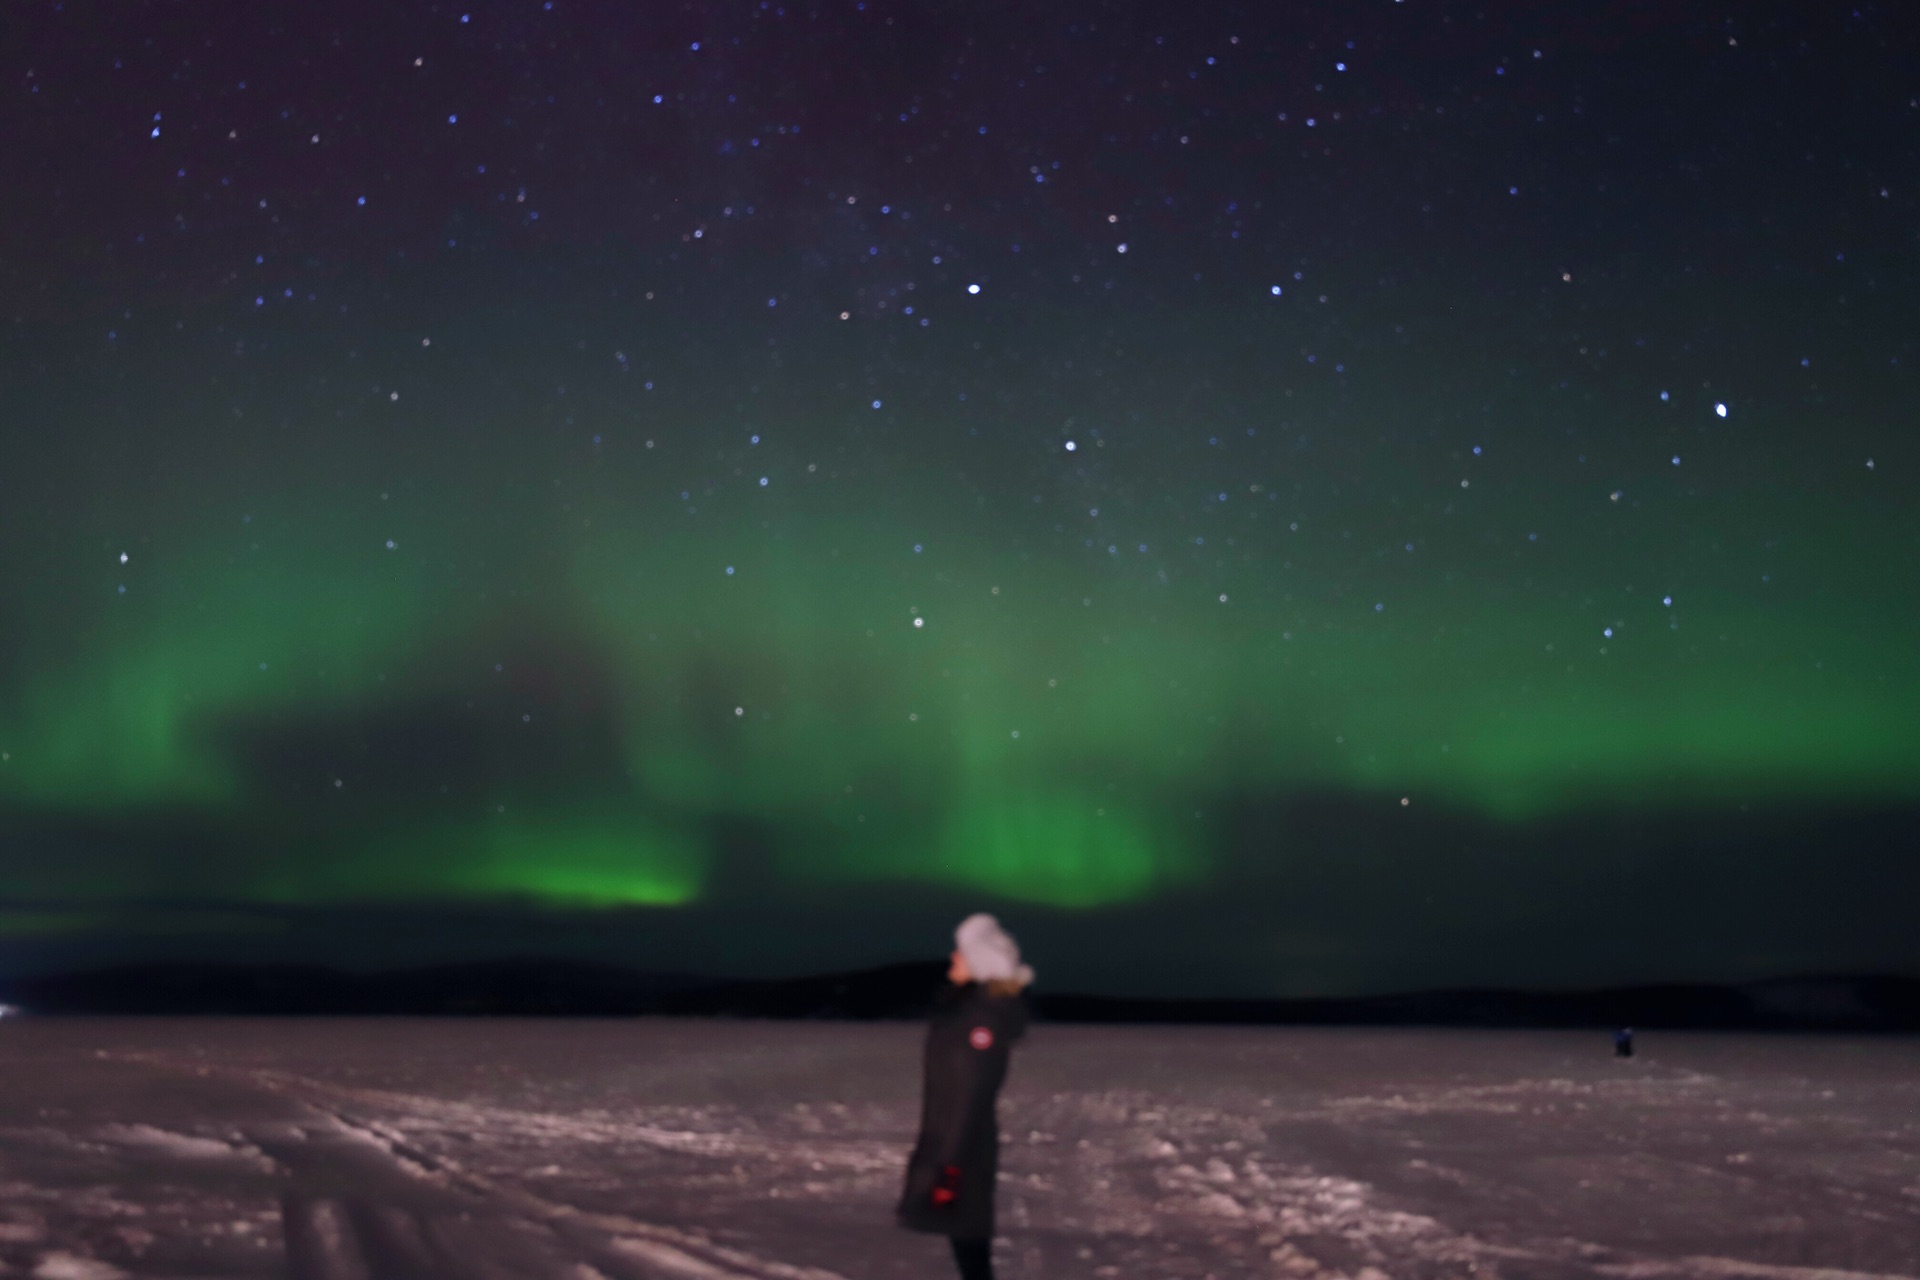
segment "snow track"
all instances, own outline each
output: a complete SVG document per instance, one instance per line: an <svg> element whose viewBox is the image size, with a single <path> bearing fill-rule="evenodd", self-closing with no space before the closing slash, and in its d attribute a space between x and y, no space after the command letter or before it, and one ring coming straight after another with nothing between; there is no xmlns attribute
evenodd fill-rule
<svg viewBox="0 0 1920 1280"><path fill-rule="evenodd" d="M293 1186L282 1196L282 1231L293 1280L689 1280L846 1280L835 1272L789 1265L717 1243L699 1233L559 1203L469 1170L453 1159L421 1150L392 1124L354 1112L356 1102L411 1113L460 1109L468 1122L480 1120L482 1108L378 1090L352 1089L280 1071L216 1067L152 1054L126 1056L149 1067L210 1074L303 1103L313 1122L264 1128L248 1145L287 1171ZM637 1136L665 1147L718 1153L698 1136L653 1130ZM205 1146L188 1148L199 1158L212 1154Z"/></svg>
<svg viewBox="0 0 1920 1280"><path fill-rule="evenodd" d="M917 1110L917 1028L711 1023L54 1021L11 1028L0 1046L0 1279L447 1280L918 1280L949 1273L943 1242L893 1229L888 1217ZM1660 1042L1629 1064L1614 1062L1604 1039L1558 1034L1040 1027L1022 1052L1004 1102L997 1273L1012 1280L1914 1280L1920 1266L1920 1043L1715 1036Z"/></svg>

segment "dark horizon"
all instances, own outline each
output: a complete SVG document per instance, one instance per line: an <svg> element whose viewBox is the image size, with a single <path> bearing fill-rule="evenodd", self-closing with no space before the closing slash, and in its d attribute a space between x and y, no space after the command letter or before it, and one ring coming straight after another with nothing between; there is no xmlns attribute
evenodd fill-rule
<svg viewBox="0 0 1920 1280"><path fill-rule="evenodd" d="M1344 998L1441 988L1590 989L1669 982L1725 985L1818 973L1920 975L1906 904L1920 898L1920 866L1900 855L1920 842L1920 813L1804 814L1782 807L1652 818L1589 814L1528 827L1327 797L1226 809L1219 821L1241 837L1209 887L1147 903L1073 909L886 885L857 890L795 886L780 878L750 834L738 831L709 899L682 907L570 909L535 903L252 906L157 899L120 918L84 902L46 905L88 928L0 942L0 978L147 962L283 963L378 971L509 957L602 963L642 972L770 982L943 956L954 920L985 905L1019 933L1044 989L1133 998ZM1393 888L1407 850L1421 850L1438 872L1414 900ZM1339 848L1339 864L1303 867L1273 860L1274 847ZM1801 892L1805 858L1817 841L1824 879L1816 897Z"/></svg>
<svg viewBox="0 0 1920 1280"><path fill-rule="evenodd" d="M574 1019L681 1018L863 1022L924 1020L947 982L945 961L906 962L867 970L774 980L730 979L639 972L594 962L562 962L510 957L490 961L356 972L318 966L148 963L0 981L0 1013L37 1018L433 1018ZM1530 1030L1831 1032L1898 1035L1920 1032L1920 979L1900 975L1786 975L1740 984L1657 983L1595 989L1431 988L1353 997L1257 998L1134 997L1029 989L1027 1007L1042 1023L1071 1024L1379 1028L1410 1027Z"/></svg>

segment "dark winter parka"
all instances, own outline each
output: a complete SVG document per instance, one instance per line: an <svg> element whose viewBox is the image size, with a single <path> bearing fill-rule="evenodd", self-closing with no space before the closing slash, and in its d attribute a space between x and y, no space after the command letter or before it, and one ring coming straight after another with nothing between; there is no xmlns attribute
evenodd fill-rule
<svg viewBox="0 0 1920 1280"><path fill-rule="evenodd" d="M946 987L932 1016L925 1045L923 1107L919 1137L908 1164L903 1194L896 1212L903 1226L962 1239L991 1239L994 1228L994 1194L998 1155L997 1096L1007 1072L1011 1046L1023 1035L1028 1021L1024 997L994 995L981 983Z"/></svg>

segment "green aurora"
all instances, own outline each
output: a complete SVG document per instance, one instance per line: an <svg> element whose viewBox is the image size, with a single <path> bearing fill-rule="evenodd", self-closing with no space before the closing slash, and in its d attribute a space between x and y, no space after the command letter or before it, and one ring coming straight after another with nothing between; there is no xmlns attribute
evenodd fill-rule
<svg viewBox="0 0 1920 1280"><path fill-rule="evenodd" d="M1877 540L1898 540L1900 519L1836 497L1739 489L1703 496L1649 480L1617 499L1612 481L1527 487L1476 460L1374 468L1368 495L1343 499L1276 464L1250 469L1192 518L1110 498L1104 515L1063 520L1074 481L1040 458L1022 483L980 487L953 456L883 481L856 475L827 447L733 444L696 464L662 432L661 447L527 468L524 484L459 478L435 487L352 476L270 495L215 480L130 516L97 513L11 583L42 603L37 626L15 640L0 721L0 804L14 814L157 814L251 833L252 854L132 880L79 859L35 861L9 871L11 903L136 900L162 886L226 905L530 900L562 907L694 904L708 891L716 822L770 832L770 867L791 881L929 885L1069 909L1123 904L1206 883L1223 850L1198 814L1229 795L1328 791L1522 822L1591 809L1655 810L1725 801L1911 803L1920 769L1920 677L1910 659L1920 606L1834 572ZM1832 531L1746 565L1702 554L1701 528L1757 548L1770 524ZM426 714L433 725L417 752L367 756L363 729ZM1119 430L1087 438L1116 467L1160 465ZM1381 492L1411 496L1397 530L1356 535ZM767 440L832 440L831 423L760 417ZM262 767L264 744L304 739L297 765ZM692 465L716 475L687 501L667 492Z"/></svg>
<svg viewBox="0 0 1920 1280"><path fill-rule="evenodd" d="M10 78L0 263L0 977L176 961L364 967L561 958L692 977L830 974L937 952L956 918L991 909L1022 937L1049 990L1196 997L1920 973L1920 478L1913 65L1892 7L1641 5L1601 23L1555 6L967 4L272 6L25 6Z"/></svg>

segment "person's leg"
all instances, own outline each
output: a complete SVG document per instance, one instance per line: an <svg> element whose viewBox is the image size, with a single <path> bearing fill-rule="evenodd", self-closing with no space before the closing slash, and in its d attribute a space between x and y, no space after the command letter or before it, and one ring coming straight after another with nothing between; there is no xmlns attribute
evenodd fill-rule
<svg viewBox="0 0 1920 1280"><path fill-rule="evenodd" d="M989 1239L964 1239L955 1237L951 1241L953 1254L959 1269L961 1280L993 1280Z"/></svg>

